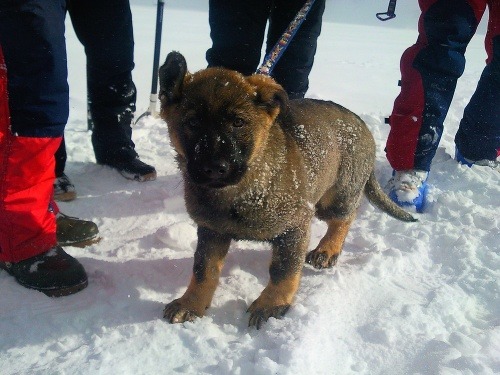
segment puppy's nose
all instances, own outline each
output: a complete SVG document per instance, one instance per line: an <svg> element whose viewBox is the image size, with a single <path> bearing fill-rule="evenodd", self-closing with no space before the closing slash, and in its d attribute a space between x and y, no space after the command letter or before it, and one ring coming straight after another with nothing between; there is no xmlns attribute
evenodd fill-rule
<svg viewBox="0 0 500 375"><path fill-rule="evenodd" d="M213 180L221 179L226 177L229 172L229 165L226 161L222 160L214 160L206 163L203 168L203 172L205 176Z"/></svg>

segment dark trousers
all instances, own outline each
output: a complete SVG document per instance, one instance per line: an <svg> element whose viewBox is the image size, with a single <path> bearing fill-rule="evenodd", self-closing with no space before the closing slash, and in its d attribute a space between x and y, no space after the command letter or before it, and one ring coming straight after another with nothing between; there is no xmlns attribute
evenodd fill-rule
<svg viewBox="0 0 500 375"><path fill-rule="evenodd" d="M0 167L0 261L17 262L45 252L56 244L56 223L54 211L50 209L54 178L54 156L61 142L69 111L69 93L67 79L67 63L64 33L67 8L79 15L74 27L87 52L89 96L97 104L90 106L95 121L94 148L107 158L111 147L133 147L130 140L130 122L135 105L135 88L131 80L133 45L130 10L128 0L69 0L0 0Z"/></svg>
<svg viewBox="0 0 500 375"><path fill-rule="evenodd" d="M493 52L491 62L487 65L483 71L475 92L465 109L464 114L455 137L455 144L463 156L472 160L479 160L484 159L493 160L500 156L500 34L492 38ZM500 10L497 8L497 22ZM497 24L497 28L500 28L500 24Z"/></svg>
<svg viewBox="0 0 500 375"><path fill-rule="evenodd" d="M113 159L123 149L133 149L135 146L131 139L132 132L131 123L135 111L136 95L136 89L132 79L132 71L134 67L134 45L132 19L129 0L68 0L68 10L76 34L85 49L87 60L87 69L86 73L87 81L89 114L92 124L92 142L97 162L104 163ZM56 154L56 176L61 176L67 159L64 140Z"/></svg>
<svg viewBox="0 0 500 375"><path fill-rule="evenodd" d="M0 5L0 43L2 47L7 68L10 117L10 124L13 133L21 136L34 137L61 137L68 118L69 108L69 90L67 82L67 67L66 50L64 34L65 30L64 20L66 12L66 0L1 0Z"/></svg>
<svg viewBox="0 0 500 375"><path fill-rule="evenodd" d="M254 74L260 63L266 25L269 19L269 27L266 43L266 54L271 50L305 2L305 0L209 0L209 20L211 31L212 47L207 51L206 56L209 67L220 66L238 71L246 75ZM285 89L291 98L303 98L309 86L308 76L312 68L317 45L317 39L321 33L322 17L325 6L325 0L316 0L307 17L274 69L272 75Z"/></svg>

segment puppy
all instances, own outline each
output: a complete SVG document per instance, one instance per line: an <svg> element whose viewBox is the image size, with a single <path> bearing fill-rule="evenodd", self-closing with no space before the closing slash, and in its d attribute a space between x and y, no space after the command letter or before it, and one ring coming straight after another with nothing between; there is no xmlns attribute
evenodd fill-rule
<svg viewBox="0 0 500 375"><path fill-rule="evenodd" d="M416 221L411 215L392 202L383 192L374 175L375 143L370 131L358 116L335 103L313 99L289 100L284 89L271 78L261 75L243 76L237 72L221 68L208 68L192 74L187 71L186 61L180 53L170 52L159 72L161 116L167 123L171 143L177 154L177 162L184 179L185 201L188 213L197 225L198 242L194 257L193 275L184 295L166 305L163 316L172 323L189 321L202 316L211 303L231 240L253 240L269 242L272 246L269 283L248 309L250 313L249 325L258 328L271 317L280 317L289 309L298 288L304 261L319 269L333 266L337 260L363 194L376 206L397 219L408 222ZM314 215L328 224L327 232L315 249L306 255L310 237L310 222Z"/></svg>

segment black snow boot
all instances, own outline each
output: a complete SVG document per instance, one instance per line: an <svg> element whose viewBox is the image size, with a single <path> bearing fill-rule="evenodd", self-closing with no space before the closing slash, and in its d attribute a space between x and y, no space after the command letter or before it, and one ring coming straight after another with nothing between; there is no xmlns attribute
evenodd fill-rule
<svg viewBox="0 0 500 375"><path fill-rule="evenodd" d="M69 180L68 176L64 173L60 177L56 177L54 181L54 200L59 201L65 202L74 200L77 196L76 190L74 184Z"/></svg>
<svg viewBox="0 0 500 375"><path fill-rule="evenodd" d="M135 145L132 140L132 122L135 110L136 89L131 77L131 73L129 71L108 78L105 83L98 81L92 81L89 85L89 91L88 106L89 110L88 117L91 123L92 133L92 142L97 163L109 166L117 170L125 178L138 181L148 181L156 179L156 171L154 167L141 161L135 149Z"/></svg>
<svg viewBox="0 0 500 375"><path fill-rule="evenodd" d="M83 247L100 241L98 227L94 222L68 216L60 212L58 212L56 216L56 233L58 244L62 246L72 246Z"/></svg>
<svg viewBox="0 0 500 375"><path fill-rule="evenodd" d="M107 165L115 169L123 176L128 179L142 182L154 180L156 179L157 173L154 167L145 163L140 160L138 155L132 147L123 147L122 148L113 152L109 152L105 157L97 160L99 164Z"/></svg>
<svg viewBox="0 0 500 375"><path fill-rule="evenodd" d="M55 246L48 251L39 255L16 263L4 262L0 262L0 268L5 270L16 279L18 283L27 288L36 290L42 292L50 297L58 297L65 296L79 292L88 285L88 281L86 273L82 265L74 258L65 252L61 246Z"/></svg>

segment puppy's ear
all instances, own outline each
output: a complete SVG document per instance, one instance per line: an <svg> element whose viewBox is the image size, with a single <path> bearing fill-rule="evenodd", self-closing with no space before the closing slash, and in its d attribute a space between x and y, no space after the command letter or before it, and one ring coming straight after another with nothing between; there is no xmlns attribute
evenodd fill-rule
<svg viewBox="0 0 500 375"><path fill-rule="evenodd" d="M171 104L180 100L184 78L187 72L187 65L184 56L178 52L174 51L168 54L164 63L159 70L159 76L160 90L159 95L161 103Z"/></svg>
<svg viewBox="0 0 500 375"><path fill-rule="evenodd" d="M289 103L289 99L287 94L283 87L270 77L259 74L255 74L246 78L249 83L256 87L256 103L259 105L264 106L271 116L276 117L280 112L285 113L288 109Z"/></svg>

